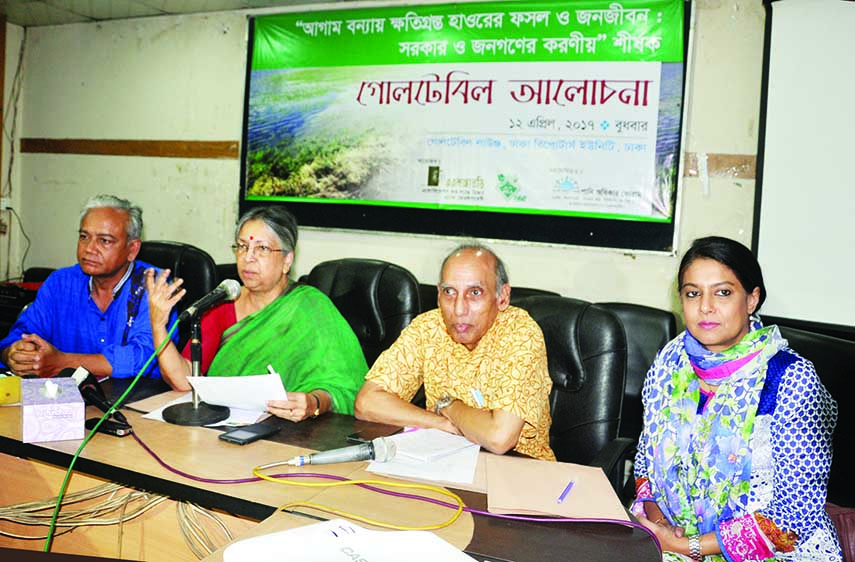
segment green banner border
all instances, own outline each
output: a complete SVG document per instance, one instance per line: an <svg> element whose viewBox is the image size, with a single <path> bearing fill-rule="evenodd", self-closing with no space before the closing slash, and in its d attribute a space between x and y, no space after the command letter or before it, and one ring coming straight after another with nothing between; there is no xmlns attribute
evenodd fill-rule
<svg viewBox="0 0 855 562"><path fill-rule="evenodd" d="M527 2L491 2L459 4L433 4L387 7L342 9L258 16L254 17L253 70L289 68L480 62L523 62L640 61L683 62L683 0L582 0L571 3L557 0ZM538 18L537 13L548 13L548 19Z"/></svg>
<svg viewBox="0 0 855 562"><path fill-rule="evenodd" d="M475 206L456 204L439 204L368 200L310 198L286 196L247 196L245 200L263 202L268 201L301 203L306 202L333 205L363 205L381 207L427 209L440 211L444 210L490 212L510 214L580 217L631 221L661 223L670 223L672 218L646 217L637 215L574 211L563 211L544 209L518 208Z"/></svg>

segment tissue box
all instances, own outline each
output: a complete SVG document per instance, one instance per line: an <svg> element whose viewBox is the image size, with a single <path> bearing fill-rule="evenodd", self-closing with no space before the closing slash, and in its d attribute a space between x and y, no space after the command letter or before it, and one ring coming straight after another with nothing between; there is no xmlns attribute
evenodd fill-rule
<svg viewBox="0 0 855 562"><path fill-rule="evenodd" d="M58 378L56 379L21 379L22 411L22 438L25 443L84 439L85 404L76 383L72 378ZM51 396L49 387L51 383L57 385L55 396Z"/></svg>

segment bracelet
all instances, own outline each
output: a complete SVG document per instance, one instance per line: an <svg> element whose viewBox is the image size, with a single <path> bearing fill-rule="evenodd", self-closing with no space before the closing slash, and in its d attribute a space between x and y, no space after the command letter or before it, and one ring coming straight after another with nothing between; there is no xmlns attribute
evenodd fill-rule
<svg viewBox="0 0 855 562"><path fill-rule="evenodd" d="M703 561L704 557L702 554L700 539L698 535L688 535L689 549L689 556L692 560L697 561Z"/></svg>
<svg viewBox="0 0 855 562"><path fill-rule="evenodd" d="M316 403L316 408L311 416L313 418L317 418L320 414L320 402L319 398L314 392L310 392L309 395L310 395L315 399Z"/></svg>

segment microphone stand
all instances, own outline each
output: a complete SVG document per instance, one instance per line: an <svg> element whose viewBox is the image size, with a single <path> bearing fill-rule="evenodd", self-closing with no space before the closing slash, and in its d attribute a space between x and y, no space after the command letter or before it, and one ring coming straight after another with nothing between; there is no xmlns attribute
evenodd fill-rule
<svg viewBox="0 0 855 562"><path fill-rule="evenodd" d="M175 404L165 409L162 414L165 421L177 425L198 426L211 424L227 419L230 413L229 408L225 406L213 405L200 401L196 389L192 386L192 402ZM195 315L192 317L191 332L191 376L201 376L201 363L202 359L200 318Z"/></svg>

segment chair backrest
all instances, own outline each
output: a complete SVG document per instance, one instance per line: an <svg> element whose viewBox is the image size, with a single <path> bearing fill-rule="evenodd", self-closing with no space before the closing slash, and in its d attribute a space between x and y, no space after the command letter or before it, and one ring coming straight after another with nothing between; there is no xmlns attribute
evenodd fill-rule
<svg viewBox="0 0 855 562"><path fill-rule="evenodd" d="M425 284L423 283L419 285L420 311L425 312L438 307L438 295L437 286L434 284Z"/></svg>
<svg viewBox="0 0 855 562"><path fill-rule="evenodd" d="M225 264L216 264L217 282L219 283L226 279L232 279L239 282L240 284L244 284L238 274L237 263L227 263Z"/></svg>
<svg viewBox="0 0 855 562"><path fill-rule="evenodd" d="M55 271L55 268L47 267L30 267L25 270L23 274L23 283L40 283L45 281L49 275Z"/></svg>
<svg viewBox="0 0 855 562"><path fill-rule="evenodd" d="M400 333L420 312L418 280L407 270L395 264L379 260L352 258L344 258L320 263L311 270L305 281L327 295L350 325L360 342L367 362L370 367L379 355L393 343Z"/></svg>
<svg viewBox="0 0 855 562"><path fill-rule="evenodd" d="M627 348L627 365L626 382L621 419L620 436L638 440L643 424L643 409L641 399L641 392L645 376L659 350L676 336L676 319L672 312L648 306L629 303L610 302L597 305L614 313L620 320L626 334Z"/></svg>
<svg viewBox="0 0 855 562"><path fill-rule="evenodd" d="M610 311L586 301L559 296L537 295L521 299L517 305L526 310L539 325L544 335L547 350L549 371L553 382L550 404L553 421L550 433L550 444L559 461L587 464L601 449L618 436L625 379L627 351L625 335L619 319Z"/></svg>
<svg viewBox="0 0 855 562"><path fill-rule="evenodd" d="M162 269L171 269L171 276L183 279L183 287L188 291L176 307L179 313L217 286L218 280L215 261L208 253L192 245L170 241L143 241L138 255L138 259Z"/></svg>
<svg viewBox="0 0 855 562"><path fill-rule="evenodd" d="M850 440L855 432L855 412L848 404L848 400L851 395L852 379L855 374L855 342L798 329L780 326L781 335L788 340L790 348L813 363L820 378L826 388L838 402L838 418L833 440L833 456L832 467L828 485L828 501L841 506L855 507L855 486L850 473L853 467L853 448Z"/></svg>

